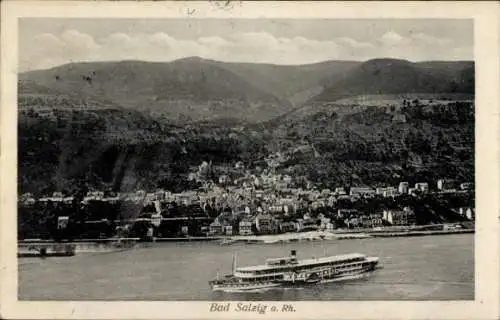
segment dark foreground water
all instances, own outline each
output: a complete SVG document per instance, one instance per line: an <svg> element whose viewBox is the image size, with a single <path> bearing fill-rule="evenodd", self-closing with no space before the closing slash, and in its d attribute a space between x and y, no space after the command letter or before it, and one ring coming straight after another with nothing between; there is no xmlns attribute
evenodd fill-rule
<svg viewBox="0 0 500 320"><path fill-rule="evenodd" d="M380 238L263 245L246 245L220 246L216 243L158 243L145 247L119 252L87 253L65 258L31 259L19 259L19 299L24 300L390 300L474 300L474 234L461 234L420 237L396 238ZM214 278L218 270L223 274L230 272L233 252L238 252L238 265L250 265L263 263L267 258L287 255L291 249L296 249L300 258L355 252L378 256L384 268L376 271L367 278L320 285L299 289L278 289L256 293L213 293L209 290L208 281Z"/></svg>

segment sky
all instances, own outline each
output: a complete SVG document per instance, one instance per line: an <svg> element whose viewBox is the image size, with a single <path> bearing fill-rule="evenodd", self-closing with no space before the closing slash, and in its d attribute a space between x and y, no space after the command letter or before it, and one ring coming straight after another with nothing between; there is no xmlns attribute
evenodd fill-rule
<svg viewBox="0 0 500 320"><path fill-rule="evenodd" d="M232 62L250 62L297 65L332 60L352 60L363 61L375 58L396 58L414 61L443 60L473 60L473 21L453 19L225 19L131 19L111 18L103 19L21 18L19 22L19 68L21 72L38 69L44 69L71 62L135 60L154 61L170 61L186 57L196 56L209 59Z"/></svg>

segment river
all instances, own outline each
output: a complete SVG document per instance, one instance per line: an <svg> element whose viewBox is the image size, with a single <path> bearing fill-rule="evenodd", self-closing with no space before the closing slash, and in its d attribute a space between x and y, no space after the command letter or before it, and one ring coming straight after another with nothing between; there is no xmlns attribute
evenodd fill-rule
<svg viewBox="0 0 500 320"><path fill-rule="evenodd" d="M264 300L430 300L474 300L474 234L432 236L393 238L376 238L341 240L309 241L281 244L262 244L222 246L214 242L157 243L147 246L119 252L83 253L70 257L39 259L31 258L19 258L19 300ZM233 253L238 252L238 265L251 265L264 263L265 259L288 255L291 249L296 249L299 259L354 252L362 253L379 257L383 268L364 278L295 289L279 289L256 293L233 293L211 292L207 282L214 278L218 271L222 274L230 273Z"/></svg>

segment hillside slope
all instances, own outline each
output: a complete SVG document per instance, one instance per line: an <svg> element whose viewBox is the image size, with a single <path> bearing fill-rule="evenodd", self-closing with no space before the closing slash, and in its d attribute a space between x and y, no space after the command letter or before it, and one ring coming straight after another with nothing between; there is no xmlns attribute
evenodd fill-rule
<svg viewBox="0 0 500 320"><path fill-rule="evenodd" d="M274 145L273 150L289 155L289 160L281 166L295 175L307 174L310 179L330 187L336 184L353 185L397 184L400 180L414 183L420 181L437 181L441 176L464 181L474 181L474 104L470 102L451 102L435 104L427 104L416 102L404 107L361 107L349 112L344 111L347 107L323 111L308 115L300 119L284 121L274 125L272 133Z"/></svg>
<svg viewBox="0 0 500 320"><path fill-rule="evenodd" d="M191 57L166 63L156 63L136 61L81 63L69 64L47 70L33 71L19 75L21 87L29 87L29 90L21 90L20 93L83 96L97 100L109 101L122 106L166 115L170 117L196 121L227 117L228 112L234 118L253 121L267 120L284 113L322 92L324 80L339 77L361 62L349 61L327 61L319 63L303 65L281 65L250 63L230 63Z"/></svg>
<svg viewBox="0 0 500 320"><path fill-rule="evenodd" d="M354 67L360 64L360 62L352 61L324 61L326 62L302 65L284 65L241 63L228 63L214 62L221 67L231 71L245 79L260 89L273 94L284 100L289 101L294 107L300 105L323 90L323 83L326 79L339 78Z"/></svg>
<svg viewBox="0 0 500 320"><path fill-rule="evenodd" d="M181 117L198 120L223 117L230 113L239 118L251 121L270 118L278 115L288 108L288 103L267 92L258 89L236 74L198 58L189 58L175 61L171 63L157 63L134 61L87 63L76 63L45 70L28 72L19 76L21 81L29 81L42 88L49 88L54 91L66 94L78 92L82 95L102 100L112 101L120 106L167 115L175 119Z"/></svg>
<svg viewBox="0 0 500 320"><path fill-rule="evenodd" d="M326 81L324 91L313 99L313 101L334 101L351 96L375 94L420 93L474 93L474 62L435 62L413 63L405 60L389 59L373 59L352 68L342 77L332 77Z"/></svg>

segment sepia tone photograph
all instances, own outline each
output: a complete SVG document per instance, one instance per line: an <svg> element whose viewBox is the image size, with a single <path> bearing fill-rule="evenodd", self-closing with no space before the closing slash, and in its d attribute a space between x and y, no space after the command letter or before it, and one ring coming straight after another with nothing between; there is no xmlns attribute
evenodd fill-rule
<svg viewBox="0 0 500 320"><path fill-rule="evenodd" d="M232 312L259 315L296 312L296 301L476 301L477 295L476 200L477 174L477 51L475 47L476 20L470 18L358 18L236 17L196 17L197 8L186 4L178 17L21 17L17 18L16 85L17 150L16 169L17 212L15 229L17 301L95 301L205 301L203 311L215 316ZM245 6L245 2L206 2L214 10L226 12ZM478 219L489 212L478 210Z"/></svg>

